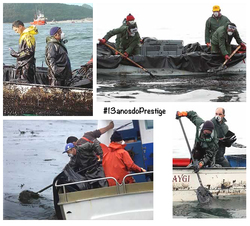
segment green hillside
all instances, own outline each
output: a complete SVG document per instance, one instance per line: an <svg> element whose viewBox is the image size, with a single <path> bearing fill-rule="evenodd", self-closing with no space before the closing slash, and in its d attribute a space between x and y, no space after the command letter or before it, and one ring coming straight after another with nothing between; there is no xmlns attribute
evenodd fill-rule
<svg viewBox="0 0 250 226"><path fill-rule="evenodd" d="M45 16L48 20L49 21L53 20L53 19L57 21L61 20L65 20L91 18L93 17L93 9L91 6L84 4L82 6L72 5L53 3L4 3L3 6L3 22L6 23L11 23L16 20L20 20L24 22L25 23L33 21L36 10L40 10Z"/></svg>

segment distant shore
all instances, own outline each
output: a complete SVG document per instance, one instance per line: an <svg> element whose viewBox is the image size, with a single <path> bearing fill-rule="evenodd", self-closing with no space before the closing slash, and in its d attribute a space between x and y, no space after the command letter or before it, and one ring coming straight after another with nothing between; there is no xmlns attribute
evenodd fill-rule
<svg viewBox="0 0 250 226"><path fill-rule="evenodd" d="M75 19L69 20L55 21L56 20L48 21L47 20L47 24L51 24L62 23L80 23L93 22L93 18L83 18L85 19L81 19L73 20Z"/></svg>
<svg viewBox="0 0 250 226"><path fill-rule="evenodd" d="M93 18L86 18L82 19L78 19L66 20L55 21L57 20L48 21L45 23L49 24L64 23L86 23L93 22ZM31 21L29 22L24 22L27 23L33 22Z"/></svg>

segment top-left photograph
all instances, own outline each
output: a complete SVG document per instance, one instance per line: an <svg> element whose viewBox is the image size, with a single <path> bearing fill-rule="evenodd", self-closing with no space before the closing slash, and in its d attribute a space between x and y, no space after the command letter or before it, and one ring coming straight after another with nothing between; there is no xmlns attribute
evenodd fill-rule
<svg viewBox="0 0 250 226"><path fill-rule="evenodd" d="M88 3L3 3L3 116L89 116L93 115L93 11L93 4Z"/></svg>

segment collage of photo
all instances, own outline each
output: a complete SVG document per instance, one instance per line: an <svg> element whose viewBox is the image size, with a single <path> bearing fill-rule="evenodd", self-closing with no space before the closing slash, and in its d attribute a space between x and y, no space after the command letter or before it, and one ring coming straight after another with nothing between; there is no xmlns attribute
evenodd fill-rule
<svg viewBox="0 0 250 226"><path fill-rule="evenodd" d="M129 224L135 224L134 220L150 220L142 222L158 225L167 220L174 224L184 224L183 219L190 219L190 224L196 219L211 219L205 226L218 219L240 219L244 226L247 222L247 140L248 118L246 63L247 29L247 1L240 0L237 4L220 0L201 3L195 0L174 2L159 0L153 1L135 1L95 0L84 2L77 0L73 3L59 1L47 2L41 0L36 3L12 1L2 2L2 61L3 65L2 106L2 179L3 222L11 220L103 220L104 225L121 222L112 220L131 220Z"/></svg>

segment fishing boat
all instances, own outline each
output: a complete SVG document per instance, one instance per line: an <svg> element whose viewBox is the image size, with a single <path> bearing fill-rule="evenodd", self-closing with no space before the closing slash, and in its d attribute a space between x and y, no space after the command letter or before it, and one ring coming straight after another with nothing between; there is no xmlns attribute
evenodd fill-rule
<svg viewBox="0 0 250 226"><path fill-rule="evenodd" d="M228 155L226 157L232 167L210 168L205 168L200 170L199 174L204 187L208 189L215 198L226 197L224 196L246 195L246 155ZM185 167L190 163L190 158L179 159L181 158L173 158L173 178L172 182L173 190L173 202L193 201L197 200L196 193L197 189L200 185L196 174L192 168Z"/></svg>
<svg viewBox="0 0 250 226"><path fill-rule="evenodd" d="M22 83L15 80L15 67L13 66L4 65L3 70L3 109L4 115L54 115L52 116L61 115L66 115L82 116L93 115L93 101L92 78L92 68L87 75L82 68L79 69L74 72L75 75L72 80L71 86L50 86L48 79L48 69L45 67L36 67L36 84Z"/></svg>
<svg viewBox="0 0 250 226"><path fill-rule="evenodd" d="M46 23L46 19L43 13L42 14L40 10L37 10L36 14L35 15L34 21L29 24L36 25L45 25Z"/></svg>
<svg viewBox="0 0 250 226"><path fill-rule="evenodd" d="M153 128L153 122L150 120L133 120L129 128L119 130L127 145L126 148L135 154L131 155L131 156L136 164L143 167L149 171L145 172L129 174L124 177L122 182L120 185L115 178L109 177L75 182L69 183L59 184L59 175L54 179L53 186L53 193L55 210L58 219L76 220L86 220L90 219L101 220L107 219L109 220L114 219L118 220L139 219L143 220L148 219L153 219L153 142L152 138ZM105 180L107 179L111 179L115 181L116 185L114 186L77 191L69 192L69 186L74 186L80 183L87 183L99 180ZM110 134L113 132L109 130L109 133L101 135L102 142L108 143ZM128 176L133 176L137 183L125 184L125 178ZM110 122L105 120L102 122Z"/></svg>
<svg viewBox="0 0 250 226"><path fill-rule="evenodd" d="M129 58L156 76L162 77L175 76L205 76L212 75L208 70L219 68L223 63L225 59L218 54L211 54L210 50L207 46L201 45L198 43L194 43L183 46L183 40L161 40L146 38L141 45L141 54L132 56ZM114 78L122 76L128 78L138 79L146 76L148 73L124 59L119 55L115 55L114 51L103 45L98 44L97 49L97 68L98 66L97 75L101 78ZM217 74L229 75L246 74L246 65L245 61L246 55L245 51L236 53L227 64L226 67L216 73ZM237 47L232 44L233 51ZM108 43L114 47L114 43Z"/></svg>

